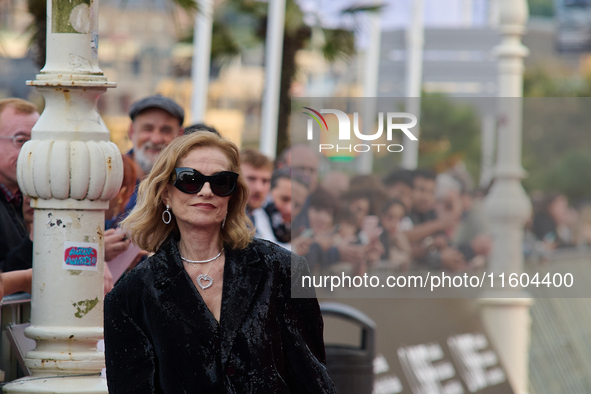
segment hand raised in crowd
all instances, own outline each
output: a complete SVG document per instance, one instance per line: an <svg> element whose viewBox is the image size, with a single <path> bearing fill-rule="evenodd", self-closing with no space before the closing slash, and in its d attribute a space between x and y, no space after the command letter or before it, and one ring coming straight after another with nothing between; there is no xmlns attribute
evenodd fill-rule
<svg viewBox="0 0 591 394"><path fill-rule="evenodd" d="M294 238L291 243L292 245L292 251L297 254L301 256L303 256L307 254L309 250L310 247L314 242L313 238L305 236L301 236Z"/></svg>
<svg viewBox="0 0 591 394"><path fill-rule="evenodd" d="M440 251L448 247L450 240L448 239L450 238L445 235L439 234L437 234L432 237L433 239L433 245Z"/></svg>
<svg viewBox="0 0 591 394"><path fill-rule="evenodd" d="M344 262L358 263L361 261L365 261L366 255L365 257L366 249L365 245L342 244L337 247L339 252L340 260Z"/></svg>
<svg viewBox="0 0 591 394"><path fill-rule="evenodd" d="M466 263L464 257L461 252L454 248L450 247L444 249L440 252L441 264L441 269L448 270L454 272L460 271L466 269Z"/></svg>
<svg viewBox="0 0 591 394"><path fill-rule="evenodd" d="M486 259L487 258L482 255L475 255L467 264L467 270L473 271L478 270L484 269L486 266Z"/></svg>
<svg viewBox="0 0 591 394"><path fill-rule="evenodd" d="M312 239L316 243L321 247L321 249L325 251L334 246L335 236L331 233L326 232L324 233L315 234Z"/></svg>
<svg viewBox="0 0 591 394"><path fill-rule="evenodd" d="M117 257L120 254L126 251L129 246L131 242L128 238L127 240L125 233L119 230L115 229L110 229L105 231L104 235L105 241L105 261L110 261Z"/></svg>
<svg viewBox="0 0 591 394"><path fill-rule="evenodd" d="M476 255L488 256L491 252L493 243L491 237L485 234L478 234L470 241L470 245Z"/></svg>
<svg viewBox="0 0 591 394"><path fill-rule="evenodd" d="M381 260L381 256L385 253L385 249L383 244L381 243L379 239L377 239L377 240L370 243L371 244L366 245L367 250L366 254L368 262L372 262L373 263L377 262Z"/></svg>
<svg viewBox="0 0 591 394"><path fill-rule="evenodd" d="M437 217L441 220L447 223L448 226L453 226L458 223L461 217L463 210L461 200L456 194L450 194L446 198L435 206Z"/></svg>

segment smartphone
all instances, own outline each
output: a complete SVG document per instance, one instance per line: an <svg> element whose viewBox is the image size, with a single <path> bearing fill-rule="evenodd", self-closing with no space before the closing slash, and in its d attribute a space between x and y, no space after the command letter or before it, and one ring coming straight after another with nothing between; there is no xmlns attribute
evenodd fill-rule
<svg viewBox="0 0 591 394"><path fill-rule="evenodd" d="M305 238L309 238L313 237L313 230L308 228L309 229L304 230L300 235L300 236Z"/></svg>

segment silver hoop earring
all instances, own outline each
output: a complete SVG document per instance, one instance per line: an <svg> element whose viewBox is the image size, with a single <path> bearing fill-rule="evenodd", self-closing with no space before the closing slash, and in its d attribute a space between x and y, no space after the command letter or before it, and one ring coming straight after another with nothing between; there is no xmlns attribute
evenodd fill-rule
<svg viewBox="0 0 591 394"><path fill-rule="evenodd" d="M167 225L171 222L172 218L171 212L169 210L169 205L166 205L166 209L162 214L162 218L163 222ZM168 215L168 217L166 220L165 215Z"/></svg>
<svg viewBox="0 0 591 394"><path fill-rule="evenodd" d="M222 223L221 228L223 229L225 225L227 214L226 215L223 220Z"/></svg>

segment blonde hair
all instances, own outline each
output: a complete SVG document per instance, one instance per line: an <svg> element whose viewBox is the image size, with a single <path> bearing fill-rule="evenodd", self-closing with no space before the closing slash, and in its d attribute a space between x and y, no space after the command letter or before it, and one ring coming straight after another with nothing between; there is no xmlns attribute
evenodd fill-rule
<svg viewBox="0 0 591 394"><path fill-rule="evenodd" d="M239 151L236 145L228 140L208 132L195 132L193 134L177 137L163 150L149 174L141 183L139 187L137 204L131 213L121 224L128 233L132 241L141 248L150 252L155 252L171 235L179 239L180 233L174 215L172 221L167 226L162 219L162 213L166 208L163 202L163 194L165 189L170 182L171 175L182 159L187 156L190 151L197 148L217 148L227 157L230 164L229 170L240 174L240 160ZM237 182L237 189L230 197L225 225L220 231L220 241L233 249L243 249L251 242L253 225L247 216L245 210L248 199L248 188L241 173Z"/></svg>

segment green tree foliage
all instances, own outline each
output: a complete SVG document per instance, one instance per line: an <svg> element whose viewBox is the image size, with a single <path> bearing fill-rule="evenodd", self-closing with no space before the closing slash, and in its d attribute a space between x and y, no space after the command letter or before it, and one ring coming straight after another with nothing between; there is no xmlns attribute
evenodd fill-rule
<svg viewBox="0 0 591 394"><path fill-rule="evenodd" d="M419 167L426 168L431 168L442 171L462 160L474 179L478 179L479 173L481 149L480 142L480 131L481 127L479 115L471 105L463 104L443 96L427 96L421 100L421 130L419 150Z"/></svg>
<svg viewBox="0 0 591 394"><path fill-rule="evenodd" d="M214 15L216 18L212 21L211 54L212 60L222 63L232 61L235 57L240 55L243 49L240 43L234 39L233 35L229 26L224 20L220 19L218 15ZM194 29L191 29L178 41L184 43L193 43L194 33Z"/></svg>
<svg viewBox="0 0 591 394"><path fill-rule="evenodd" d="M552 71L540 66L536 66L526 69L524 75L524 89L523 93L524 97L591 97L591 74L582 78L578 77L566 76L556 71Z"/></svg>
<svg viewBox="0 0 591 394"><path fill-rule="evenodd" d="M478 181L480 174L481 140L481 121L477 109L470 104L438 94L423 94L421 101L421 110L418 167L433 170L437 172L443 172L459 163L463 162L473 179ZM392 170L400 166L402 154L376 154L374 158L373 173L379 176L384 176ZM396 134L391 144L403 144L403 136ZM400 106L399 110L404 112L404 108ZM384 123L384 130L388 127Z"/></svg>
<svg viewBox="0 0 591 394"><path fill-rule="evenodd" d="M588 135L591 128L591 113L588 109L591 105L591 98L559 97L555 98L528 98L524 100L523 135L523 165L529 175L523 182L526 190L559 191L566 193L568 197L574 200L578 200L591 197L591 183L589 179L591 160L591 140Z"/></svg>
<svg viewBox="0 0 591 394"><path fill-rule="evenodd" d="M560 97L565 95L564 87L556 77L552 77L546 70L540 67L532 67L534 68L527 69L524 75L524 91L523 93L524 97Z"/></svg>
<svg viewBox="0 0 591 394"><path fill-rule="evenodd" d="M567 152L565 155L559 158L539 177L538 182L539 189L546 191L558 191L567 195L572 202L577 203L584 201L589 201L591 197L591 167L591 156L588 151L577 150Z"/></svg>
<svg viewBox="0 0 591 394"><path fill-rule="evenodd" d="M530 15L535 16L552 17L554 14L554 7L553 0L528 0Z"/></svg>
<svg viewBox="0 0 591 394"><path fill-rule="evenodd" d="M575 201L591 198L591 184L588 179L590 162L591 140L588 135L591 128L591 114L588 110L591 103L591 74L584 77L566 77L541 67L527 69L524 78L524 97L523 146L523 165L529 175L523 182L525 188L530 191L535 190L550 192L558 191L566 193L569 198Z"/></svg>
<svg viewBox="0 0 591 394"><path fill-rule="evenodd" d="M47 11L46 0L28 0L28 7L29 13L33 16L33 20L27 30L33 33L29 46L33 58L37 66L41 68L45 65L46 59L46 27Z"/></svg>

